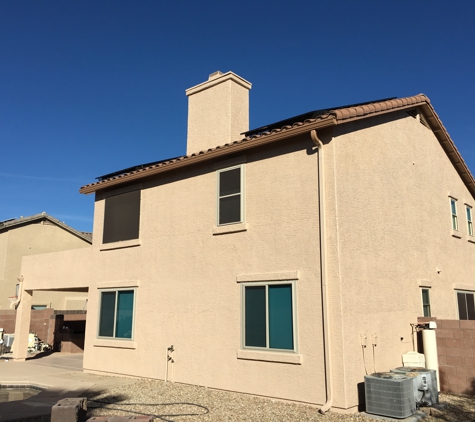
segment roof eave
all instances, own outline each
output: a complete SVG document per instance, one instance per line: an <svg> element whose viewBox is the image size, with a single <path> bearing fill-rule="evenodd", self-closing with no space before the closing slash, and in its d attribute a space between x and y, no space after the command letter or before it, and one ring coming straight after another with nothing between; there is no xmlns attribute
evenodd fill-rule
<svg viewBox="0 0 475 422"><path fill-rule="evenodd" d="M313 129L319 129L337 124L333 116L329 115L323 119L293 127L276 132L272 132L261 135L255 139L251 138L238 141L232 144L180 158L176 161L171 163L165 163L156 167L142 169L132 173L123 175L90 185L87 185L80 188L79 192L83 194L90 194L103 189L141 179L180 168L207 161L238 152L261 146L299 135L310 131Z"/></svg>

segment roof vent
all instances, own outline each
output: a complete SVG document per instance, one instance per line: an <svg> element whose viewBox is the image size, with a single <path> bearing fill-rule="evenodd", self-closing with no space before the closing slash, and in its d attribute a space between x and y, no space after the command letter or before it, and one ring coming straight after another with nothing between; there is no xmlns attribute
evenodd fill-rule
<svg viewBox="0 0 475 422"><path fill-rule="evenodd" d="M430 130L432 130L431 129L423 114L419 112L417 108L416 108L405 111L407 114L416 119L424 126Z"/></svg>

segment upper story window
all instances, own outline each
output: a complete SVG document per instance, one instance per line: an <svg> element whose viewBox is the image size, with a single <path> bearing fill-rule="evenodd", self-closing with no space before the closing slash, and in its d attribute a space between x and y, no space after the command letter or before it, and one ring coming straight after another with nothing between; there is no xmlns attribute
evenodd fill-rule
<svg viewBox="0 0 475 422"><path fill-rule="evenodd" d="M217 171L218 181L218 222L218 226L223 225L239 223L245 221L243 216L244 210L243 183L244 177L244 166L242 165L235 166Z"/></svg>
<svg viewBox="0 0 475 422"><path fill-rule="evenodd" d="M454 230L458 230L458 225L457 206L457 200L453 198L450 198L451 213L452 225L452 229Z"/></svg>
<svg viewBox="0 0 475 422"><path fill-rule="evenodd" d="M469 236L474 236L473 224L472 215L472 209L470 206L466 205L467 222L468 228L468 232Z"/></svg>
<svg viewBox="0 0 475 422"><path fill-rule="evenodd" d="M104 223L103 230L103 243L109 243L128 240L139 239L140 213L140 206L141 190L135 190L133 191L107 197L105 200Z"/></svg>

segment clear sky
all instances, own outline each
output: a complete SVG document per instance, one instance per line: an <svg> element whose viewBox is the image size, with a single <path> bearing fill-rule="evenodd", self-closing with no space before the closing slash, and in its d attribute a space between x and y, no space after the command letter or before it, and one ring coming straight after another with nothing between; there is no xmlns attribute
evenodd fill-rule
<svg viewBox="0 0 475 422"><path fill-rule="evenodd" d="M94 182L95 177L135 165L185 154L187 111L186 89L207 80L209 74L217 70L234 72L254 84L250 93L250 129L312 110L391 97L404 97L423 93L427 95L472 172L475 173L475 44L475 1L409 0L284 1L130 0L0 1L0 220L46 212L79 230L91 231L94 197L78 194L80 186Z"/></svg>

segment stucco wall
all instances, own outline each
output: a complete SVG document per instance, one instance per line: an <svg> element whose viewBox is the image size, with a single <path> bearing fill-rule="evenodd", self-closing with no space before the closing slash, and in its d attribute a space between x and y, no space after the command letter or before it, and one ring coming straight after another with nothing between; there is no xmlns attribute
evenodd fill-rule
<svg viewBox="0 0 475 422"><path fill-rule="evenodd" d="M337 395L346 397L345 408L357 404L356 384L363 381L365 372L385 371L401 365L401 354L413 350L410 324L423 314L420 286L430 287L432 315L441 318L458 318L454 288L463 284L475 290L475 244L468 241L462 205L465 201L474 206L475 202L461 180L432 132L415 119L402 112L341 126L334 130L334 138L326 147L328 194L330 253L330 271L333 276L329 284L332 297L332 328L335 356L344 356L343 362L335 364L336 376L345 381L336 384ZM452 237L449 194L458 197L461 239ZM367 347L362 349L361 335L367 335ZM373 346L373 333L378 336ZM341 308L337 307L338 299L341 299Z"/></svg>
<svg viewBox="0 0 475 422"><path fill-rule="evenodd" d="M317 168L318 154L308 136L249 151L245 160L246 230L216 235L216 173L214 163L203 164L177 172L165 173L142 183L140 240L101 245L105 197L100 193L96 197L93 248L25 258L23 268L26 288L77 287L89 287L84 367L87 371L117 373L183 382L317 404L325 402L322 332ZM474 201L431 131L406 113L394 114L340 126L332 132L319 132L324 141L328 282L330 304L334 407L354 410L358 403L357 387L366 372L384 371L401 365L401 355L413 349L410 326L422 313L420 285L431 289L432 314L443 319L456 317L455 289L463 285L475 288L475 246L466 236L452 237L448 194L474 205ZM296 278L298 350L296 354L246 353L241 350L241 287L238 280L286 277ZM116 287L136 287L134 341L100 340L96 338L100 289ZM172 344L174 364L166 366L166 351ZM366 348L362 349L361 335L367 335ZM459 208L462 232L463 209Z"/></svg>
<svg viewBox="0 0 475 422"><path fill-rule="evenodd" d="M71 285L81 285L78 263L87 259L90 272L88 314L86 334L84 368L90 371L101 371L164 379L166 374L165 352L168 347L174 345L174 365L168 369L174 381L314 403L325 401L323 375L317 192L317 156L308 137L274 146L273 150L261 149L247 154L245 167L246 231L236 233L212 234L216 224L216 172L213 163L190 169L183 173L172 173L144 183L141 202L140 242L123 242L130 247L115 249L101 245L104 201L99 195L95 205L94 243L90 256L67 252L51 255L51 261L60 262L59 268L52 268L47 257L31 257L24 265L26 286L47 286L70 272ZM241 346L241 287L236 278L254 274L271 278L298 275L296 290L298 354L259 353L237 356ZM137 284L134 342L96 339L99 302L99 287L124 287ZM285 362L275 362L275 355ZM42 266L34 268L35 262Z"/></svg>
<svg viewBox="0 0 475 422"><path fill-rule="evenodd" d="M19 226L14 226L9 230L0 234L0 309L9 309L10 303L7 297L15 295L15 287L18 282L17 278L21 276L21 267L22 257L32 255L64 250L91 247L86 241L47 221L43 220ZM74 306L83 306L85 297L83 293L72 292L67 294L55 292L51 293L41 292L35 292L33 299L33 305L44 305L58 309L64 309L72 306L71 300L81 299L81 303Z"/></svg>

